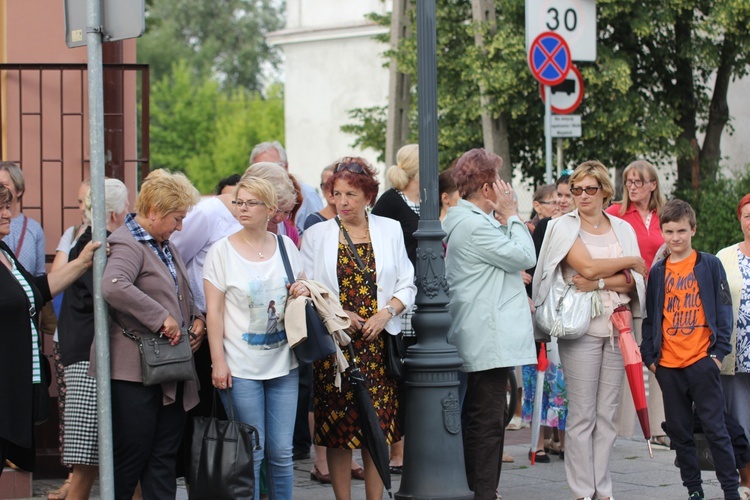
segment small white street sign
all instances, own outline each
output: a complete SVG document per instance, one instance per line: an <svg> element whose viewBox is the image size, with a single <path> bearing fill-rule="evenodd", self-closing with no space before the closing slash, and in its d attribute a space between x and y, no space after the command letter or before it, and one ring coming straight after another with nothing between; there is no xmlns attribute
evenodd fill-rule
<svg viewBox="0 0 750 500"><path fill-rule="evenodd" d="M551 115L551 134L552 138L560 138L581 137L582 133L581 120L581 115Z"/></svg>
<svg viewBox="0 0 750 500"><path fill-rule="evenodd" d="M588 61L592 62L596 60L596 42L597 38L596 21L596 0L526 0L525 8L526 22L526 51L528 52L531 44L539 34L548 31L554 32L561 36L567 43L571 51L573 61Z"/></svg>

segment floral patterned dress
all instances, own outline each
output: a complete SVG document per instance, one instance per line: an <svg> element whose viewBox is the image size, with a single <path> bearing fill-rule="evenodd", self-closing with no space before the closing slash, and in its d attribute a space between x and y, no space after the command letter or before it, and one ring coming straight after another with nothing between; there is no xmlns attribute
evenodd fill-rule
<svg viewBox="0 0 750 500"><path fill-rule="evenodd" d="M738 249L738 262L743 284L741 292L736 327L736 372L741 373L750 373L750 259L742 251Z"/></svg>
<svg viewBox="0 0 750 500"><path fill-rule="evenodd" d="M547 349L549 364L544 377L541 416L541 426L555 427L565 432L568 408L566 388L562 368L557 351L557 338L552 338L550 342L545 344ZM523 382L522 420L529 424L532 419L537 378L537 372L536 365L522 366Z"/></svg>
<svg viewBox="0 0 750 500"><path fill-rule="evenodd" d="M342 374L341 391L334 386L335 368L334 355L314 363L314 396L315 444L331 448L357 449L363 447L363 438L359 423L359 415L354 394L346 373ZM402 434L397 417L398 413L397 383L385 375L383 335L388 335L384 330L374 342L365 342L360 331L352 336L353 347L357 357L360 369L366 378L369 391L388 444L399 441ZM354 245L365 266L365 271L360 270L347 245L338 243L337 272L340 303L345 310L355 311L366 320L378 311L376 283L375 262L371 242ZM352 363L347 349L342 350L350 364Z"/></svg>

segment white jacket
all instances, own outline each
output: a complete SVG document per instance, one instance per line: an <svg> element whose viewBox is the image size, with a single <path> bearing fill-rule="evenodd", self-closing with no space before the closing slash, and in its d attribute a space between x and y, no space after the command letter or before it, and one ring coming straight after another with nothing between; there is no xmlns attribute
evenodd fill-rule
<svg viewBox="0 0 750 500"><path fill-rule="evenodd" d="M414 269L407 255L400 224L394 220L369 214L369 228L376 265L377 304L381 310L394 297L401 301L407 311L414 303L417 289L414 283ZM302 240L301 255L306 276L323 284L338 295L337 262L339 235L339 227L335 219L313 225L307 229ZM395 335L401 332L401 317L393 317L384 327L388 333Z"/></svg>

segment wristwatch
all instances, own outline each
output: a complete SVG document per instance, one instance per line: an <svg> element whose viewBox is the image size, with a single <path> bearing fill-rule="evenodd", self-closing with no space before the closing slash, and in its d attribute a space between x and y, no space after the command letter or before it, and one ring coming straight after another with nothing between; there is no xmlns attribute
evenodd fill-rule
<svg viewBox="0 0 750 500"><path fill-rule="evenodd" d="M390 305L386 305L388 306L385 306L385 310L386 310L390 313L392 318L396 316L396 311L394 307Z"/></svg>
<svg viewBox="0 0 750 500"><path fill-rule="evenodd" d="M598 281L598 289L602 290L603 288L604 290L605 283L603 278L600 278Z"/></svg>

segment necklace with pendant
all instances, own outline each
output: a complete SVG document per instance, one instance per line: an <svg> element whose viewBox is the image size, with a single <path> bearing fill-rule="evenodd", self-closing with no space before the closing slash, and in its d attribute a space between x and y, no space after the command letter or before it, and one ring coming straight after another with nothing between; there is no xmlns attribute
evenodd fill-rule
<svg viewBox="0 0 750 500"><path fill-rule="evenodd" d="M604 217L601 218L603 219L600 219L598 224L594 224L590 222L582 217L581 218L582 220L591 226L595 229L598 229L599 225L603 222Z"/></svg>
<svg viewBox="0 0 750 500"><path fill-rule="evenodd" d="M243 231L243 233L240 233L245 242L246 242L252 251L257 253L260 258L263 259L265 258L262 252L263 249L267 240L267 232L265 236L264 234L264 239L261 245L260 250L261 251L257 251L250 242L245 236Z"/></svg>

